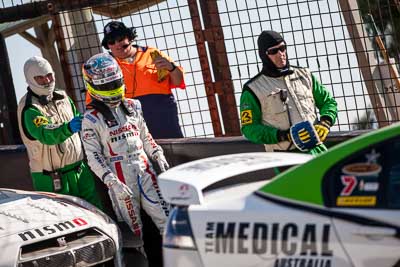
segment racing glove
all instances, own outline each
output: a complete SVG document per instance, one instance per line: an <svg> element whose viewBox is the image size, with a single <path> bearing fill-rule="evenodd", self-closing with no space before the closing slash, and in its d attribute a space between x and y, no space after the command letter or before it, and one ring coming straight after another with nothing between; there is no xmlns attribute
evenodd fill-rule
<svg viewBox="0 0 400 267"><path fill-rule="evenodd" d="M81 115L74 117L68 124L71 131L71 132L75 133L80 131L82 126L82 122L83 116Z"/></svg>
<svg viewBox="0 0 400 267"><path fill-rule="evenodd" d="M307 151L322 143L314 127L311 122L307 121L304 121L297 123L290 128L290 137L293 142L294 145L301 151Z"/></svg>
<svg viewBox="0 0 400 267"><path fill-rule="evenodd" d="M112 191L115 195L115 196L121 200L124 200L133 196L133 194L130 188L125 184L120 181L114 174L110 173L105 176L103 181L106 185L110 191Z"/></svg>
<svg viewBox="0 0 400 267"><path fill-rule="evenodd" d="M316 146L309 151L309 155L310 154L314 156L320 155L321 154L329 150L327 148L322 142L321 144Z"/></svg>
<svg viewBox="0 0 400 267"><path fill-rule="evenodd" d="M325 117L326 118L322 117L320 121L315 124L314 127L322 143L323 142L326 140L326 138L330 131L330 128L332 125L331 121Z"/></svg>
<svg viewBox="0 0 400 267"><path fill-rule="evenodd" d="M152 154L152 159L157 163L159 167L161 172L164 172L169 169L169 165L163 153L163 152L158 150Z"/></svg>
<svg viewBox="0 0 400 267"><path fill-rule="evenodd" d="M278 142L288 141L291 142L290 134L289 130L278 130L277 133L277 138Z"/></svg>

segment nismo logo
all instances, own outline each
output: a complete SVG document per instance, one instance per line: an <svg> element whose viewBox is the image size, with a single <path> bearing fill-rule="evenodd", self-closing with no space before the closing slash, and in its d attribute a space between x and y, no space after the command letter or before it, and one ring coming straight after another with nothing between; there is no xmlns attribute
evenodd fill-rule
<svg viewBox="0 0 400 267"><path fill-rule="evenodd" d="M125 132L119 135L111 137L111 141L112 143L115 142L123 140L129 138L127 137L139 136L139 132L135 131L136 132Z"/></svg>
<svg viewBox="0 0 400 267"><path fill-rule="evenodd" d="M22 241L26 241L31 240L60 232L61 232L76 228L81 227L88 224L84 219L80 218L76 218L72 220L54 224L42 227L43 228L38 228L21 233L18 234L22 240Z"/></svg>

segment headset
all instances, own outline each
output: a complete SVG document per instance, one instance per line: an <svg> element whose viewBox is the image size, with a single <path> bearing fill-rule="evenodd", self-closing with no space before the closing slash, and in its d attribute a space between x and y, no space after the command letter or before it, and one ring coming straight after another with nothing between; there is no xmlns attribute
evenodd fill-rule
<svg viewBox="0 0 400 267"><path fill-rule="evenodd" d="M131 28L126 27L124 23L117 21L112 21L107 24L104 28L104 37L101 44L105 49L109 50L108 43L113 37L119 37L123 36L124 37L128 37L129 43L130 46L136 37L137 39L137 35L135 27L129 27Z"/></svg>

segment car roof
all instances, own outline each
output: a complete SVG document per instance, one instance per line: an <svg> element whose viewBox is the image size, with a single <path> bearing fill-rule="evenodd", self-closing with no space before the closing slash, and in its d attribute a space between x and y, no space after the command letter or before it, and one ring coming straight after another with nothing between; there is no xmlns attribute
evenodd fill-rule
<svg viewBox="0 0 400 267"><path fill-rule="evenodd" d="M202 159L183 164L173 168L163 173L159 176L159 180L163 195L168 202L175 204L200 204L203 200L202 190L207 187L228 178L255 171L277 167L297 165L306 162L312 158L312 155L297 153L273 152L254 152L252 153L242 153L219 156ZM182 197L183 193L187 196Z"/></svg>

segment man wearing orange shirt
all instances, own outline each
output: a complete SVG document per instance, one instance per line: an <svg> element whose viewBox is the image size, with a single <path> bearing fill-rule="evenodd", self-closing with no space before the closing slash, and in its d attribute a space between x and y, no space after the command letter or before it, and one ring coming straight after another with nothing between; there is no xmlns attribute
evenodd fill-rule
<svg viewBox="0 0 400 267"><path fill-rule="evenodd" d="M141 101L144 117L148 127L154 138L181 138L183 135L180 127L176 102L171 90L173 88L186 88L183 76L183 68L175 65L172 59L156 48L148 47L144 47L132 44L137 36L134 27L130 28L126 27L122 22L113 21L104 26L104 37L102 41L102 45L105 49L110 50L110 54L116 59L122 70L125 82L126 89L125 96L128 98L134 98ZM162 81L156 70L162 70L167 73ZM160 54L153 59L151 54L156 51ZM90 98L88 95L85 103L90 103Z"/></svg>

